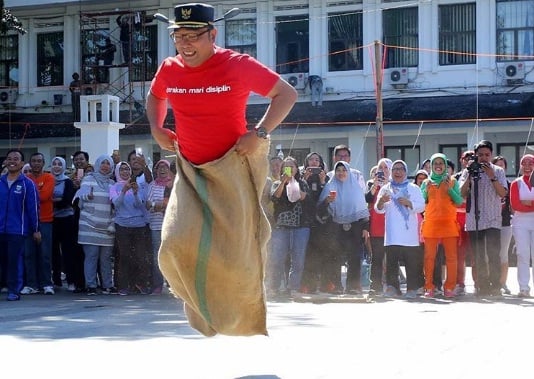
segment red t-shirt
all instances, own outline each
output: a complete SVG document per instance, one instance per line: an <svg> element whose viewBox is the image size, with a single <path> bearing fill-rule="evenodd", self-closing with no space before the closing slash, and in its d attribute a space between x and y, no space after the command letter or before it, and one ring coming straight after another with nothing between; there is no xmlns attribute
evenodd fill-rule
<svg viewBox="0 0 534 379"><path fill-rule="evenodd" d="M31 173L26 176L33 181L38 191L39 195L40 203L39 208L40 212L39 219L42 222L53 222L53 193L55 186L55 179L54 175L45 172L40 175L36 177Z"/></svg>
<svg viewBox="0 0 534 379"><path fill-rule="evenodd" d="M279 75L249 56L226 49L216 47L215 54L198 68L185 66L180 56L166 58L160 66L152 82L150 91L156 97L168 100L173 109L178 146L181 154L195 165L221 158L247 130L246 106L251 91L265 97L278 81Z"/></svg>

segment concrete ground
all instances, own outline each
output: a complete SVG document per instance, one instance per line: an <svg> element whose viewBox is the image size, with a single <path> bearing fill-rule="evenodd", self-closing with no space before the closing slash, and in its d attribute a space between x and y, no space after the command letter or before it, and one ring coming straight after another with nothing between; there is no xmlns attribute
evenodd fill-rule
<svg viewBox="0 0 534 379"><path fill-rule="evenodd" d="M372 302L347 298L342 301L312 301L308 298L268 303L268 323L269 337L203 337L189 327L180 302L167 293L160 296L87 296L59 291L55 296L27 295L19 302L0 301L0 343L1 377L76 378L153 378L157 377L218 379L251 378L257 379L360 378L433 378L528 378L532 371L527 363L532 359L534 299L520 299L515 296L506 296L500 299L474 297L472 283L468 287L469 295L453 301L442 298L409 300L379 298ZM515 271L511 268L508 283L513 292L517 293Z"/></svg>

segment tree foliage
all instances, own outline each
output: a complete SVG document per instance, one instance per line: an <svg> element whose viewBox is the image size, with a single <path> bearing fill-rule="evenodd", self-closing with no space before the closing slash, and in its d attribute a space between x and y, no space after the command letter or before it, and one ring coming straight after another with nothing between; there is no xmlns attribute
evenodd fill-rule
<svg viewBox="0 0 534 379"><path fill-rule="evenodd" d="M16 31L21 34L25 34L26 30L23 27L22 23L13 15L9 9L4 9L4 1L0 0L0 9L1 13L0 28L0 34L5 34L9 31L12 30Z"/></svg>

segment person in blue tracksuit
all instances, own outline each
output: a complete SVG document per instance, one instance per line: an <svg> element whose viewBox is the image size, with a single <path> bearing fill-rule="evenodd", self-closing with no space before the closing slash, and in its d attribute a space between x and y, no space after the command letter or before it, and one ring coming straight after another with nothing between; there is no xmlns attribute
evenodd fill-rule
<svg viewBox="0 0 534 379"><path fill-rule="evenodd" d="M23 285L23 276L24 270L23 263L25 239L31 237L39 243L41 239L39 228L39 196L34 183L21 172L24 164L24 155L19 149L10 149L4 162L8 172L0 177L0 271L7 285L8 291L7 301L13 301L20 300L20 291Z"/></svg>

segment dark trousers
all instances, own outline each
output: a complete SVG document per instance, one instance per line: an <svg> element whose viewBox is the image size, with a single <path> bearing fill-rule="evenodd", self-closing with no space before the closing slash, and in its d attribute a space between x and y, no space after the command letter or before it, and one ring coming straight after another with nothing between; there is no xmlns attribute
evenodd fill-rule
<svg viewBox="0 0 534 379"><path fill-rule="evenodd" d="M140 286L144 288L150 288L152 280L152 257L151 234L148 226L140 227L125 227L115 224L116 230L115 236L118 255L118 279L118 288L134 290L136 286Z"/></svg>
<svg viewBox="0 0 534 379"><path fill-rule="evenodd" d="M24 268L24 247L26 238L32 238L20 235L6 234L0 234L0 270L3 280L5 280L9 294L19 294L23 286Z"/></svg>
<svg viewBox="0 0 534 379"><path fill-rule="evenodd" d="M392 286L398 290L400 289L399 276L399 262L404 262L406 273L407 290L417 290L421 285L421 280L423 269L423 251L420 246L407 246L391 245L386 247L386 280L388 286Z"/></svg>
<svg viewBox="0 0 534 379"><path fill-rule="evenodd" d="M74 284L76 288L84 288L85 284L84 271L84 255L82 250L77 244L77 235L74 215L65 217L55 217L53 223L52 265L52 277L54 283L61 283L61 271L65 272L66 276L66 280L68 284Z"/></svg>
<svg viewBox="0 0 534 379"><path fill-rule="evenodd" d="M469 231L469 235L474 256L475 272L476 272L475 285L478 291L483 292L500 290L500 229L496 228L490 228L485 230L473 231Z"/></svg>
<svg viewBox="0 0 534 379"><path fill-rule="evenodd" d="M383 285L382 281L384 268L385 253L384 238L382 237L371 237L370 241L371 243L372 254L371 263L371 271L370 275L371 279L371 289L377 292L383 292Z"/></svg>
<svg viewBox="0 0 534 379"><path fill-rule="evenodd" d="M337 224L337 239L339 243L340 252L346 257L347 270L346 287L346 291L355 290L361 290L361 264L363 245L362 232L364 223L361 221L357 221L349 224ZM350 229L346 226L350 225Z"/></svg>

